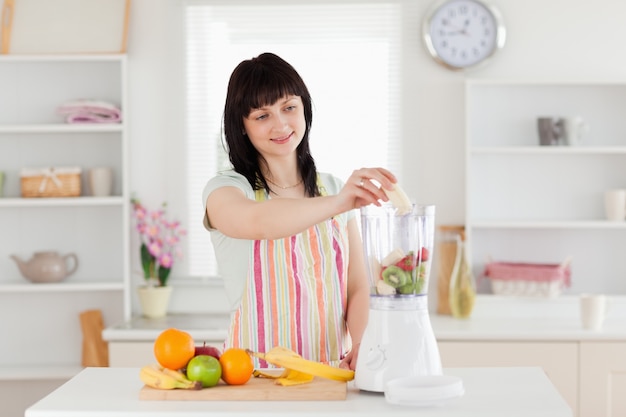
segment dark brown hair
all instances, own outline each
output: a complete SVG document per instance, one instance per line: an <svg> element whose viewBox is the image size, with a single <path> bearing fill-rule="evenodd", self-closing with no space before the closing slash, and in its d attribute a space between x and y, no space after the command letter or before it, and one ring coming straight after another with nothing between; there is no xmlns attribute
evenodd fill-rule
<svg viewBox="0 0 626 417"><path fill-rule="evenodd" d="M304 136L296 151L298 168L303 180L306 194L311 197L320 195L316 180L317 173L313 157L310 152L309 135L312 123L312 100L306 85L295 69L283 59L272 53L264 53L254 58L243 61L234 69L229 81L223 117L223 130L230 161L235 171L246 177L254 190L265 189L269 194L270 188L261 171L260 163L262 157L254 147L244 131L243 120L254 109L273 104L280 99L290 95L300 96L303 104L306 127Z"/></svg>

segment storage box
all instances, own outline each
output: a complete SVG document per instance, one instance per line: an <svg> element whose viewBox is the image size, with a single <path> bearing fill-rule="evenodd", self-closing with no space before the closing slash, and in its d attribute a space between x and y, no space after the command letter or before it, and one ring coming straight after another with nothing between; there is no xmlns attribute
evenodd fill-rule
<svg viewBox="0 0 626 417"><path fill-rule="evenodd" d="M75 197L81 195L81 168L77 167L51 167L47 168L25 168L21 170L21 195L26 198L35 197Z"/></svg>
<svg viewBox="0 0 626 417"><path fill-rule="evenodd" d="M491 280L493 294L500 295L557 297L565 287L571 286L571 279L570 258L559 264L516 263L512 262L490 262L486 264L485 269L484 276Z"/></svg>

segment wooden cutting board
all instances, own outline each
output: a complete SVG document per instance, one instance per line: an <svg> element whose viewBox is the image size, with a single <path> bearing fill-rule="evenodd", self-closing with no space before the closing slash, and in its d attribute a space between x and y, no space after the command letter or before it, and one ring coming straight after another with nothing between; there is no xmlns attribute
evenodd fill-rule
<svg viewBox="0 0 626 417"><path fill-rule="evenodd" d="M140 391L139 400L203 401L294 401L298 400L313 401L345 400L347 395L347 383L323 378L316 377L309 383L291 386L284 386L276 385L273 379L252 377L246 384L237 386L229 386L222 381L216 386L199 390L186 390L180 389L162 390L144 386Z"/></svg>

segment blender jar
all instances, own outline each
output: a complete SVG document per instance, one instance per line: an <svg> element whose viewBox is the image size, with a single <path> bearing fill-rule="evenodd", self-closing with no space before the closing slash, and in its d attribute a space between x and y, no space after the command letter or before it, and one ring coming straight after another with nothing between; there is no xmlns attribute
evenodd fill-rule
<svg viewBox="0 0 626 417"><path fill-rule="evenodd" d="M371 297L403 297L427 294L433 253L434 239L434 225L435 205L413 205L411 212L399 216L394 206L389 203L384 203L380 206L371 205L361 209L361 225Z"/></svg>

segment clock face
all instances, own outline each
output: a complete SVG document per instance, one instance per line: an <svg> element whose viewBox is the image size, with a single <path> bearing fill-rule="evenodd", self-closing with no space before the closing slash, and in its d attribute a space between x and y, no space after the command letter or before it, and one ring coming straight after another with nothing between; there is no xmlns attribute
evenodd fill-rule
<svg viewBox="0 0 626 417"><path fill-rule="evenodd" d="M440 63L452 69L462 69L472 67L482 62L503 46L505 33L500 14L494 9L477 0L445 0L436 4L427 15L423 29L424 40L431 55Z"/></svg>

